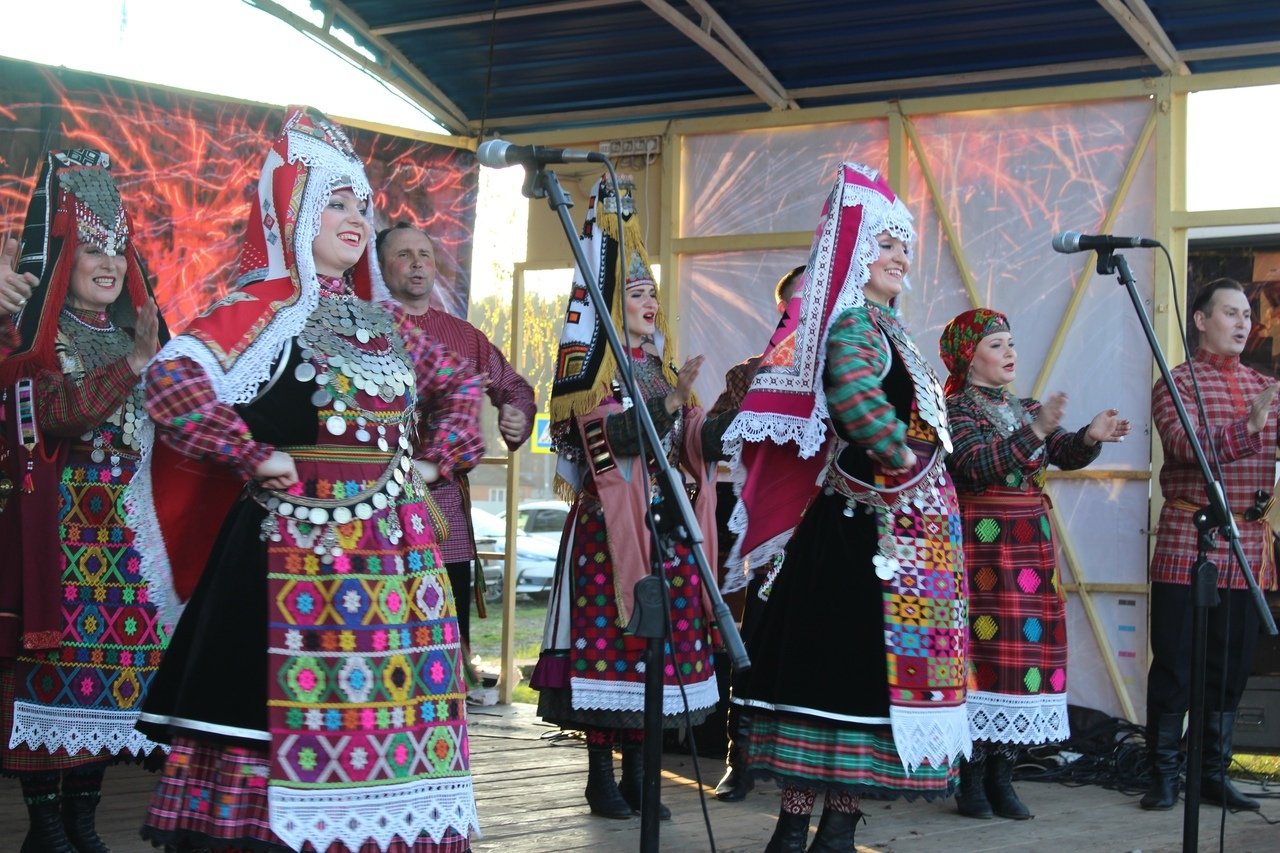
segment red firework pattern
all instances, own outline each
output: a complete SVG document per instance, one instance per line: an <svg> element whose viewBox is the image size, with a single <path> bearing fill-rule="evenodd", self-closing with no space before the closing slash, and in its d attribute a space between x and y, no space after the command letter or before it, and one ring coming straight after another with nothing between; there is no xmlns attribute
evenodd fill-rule
<svg viewBox="0 0 1280 853"><path fill-rule="evenodd" d="M171 329L180 331L192 317L231 288L239 258L241 240L264 154L285 115L282 108L206 97L110 78L10 60L0 60L0 237L19 237L29 196L48 150L83 146L108 152L113 174L137 230L135 239L154 280L161 308ZM440 299L448 310L465 318L469 292L469 270L478 176L474 155L468 150L349 127L351 142L366 164L379 228L404 220L430 233L436 241Z"/></svg>

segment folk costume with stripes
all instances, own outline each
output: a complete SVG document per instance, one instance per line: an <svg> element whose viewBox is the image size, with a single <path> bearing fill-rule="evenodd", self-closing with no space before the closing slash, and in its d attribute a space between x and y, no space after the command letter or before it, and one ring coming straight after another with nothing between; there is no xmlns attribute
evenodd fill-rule
<svg viewBox="0 0 1280 853"><path fill-rule="evenodd" d="M642 456L632 405L647 406L670 464L682 473L701 529L714 530L715 462L726 417L709 422L696 402L669 414L663 402L677 384L673 368L661 357L667 329L659 309L654 340L628 350L629 365L643 399L631 401L615 378L619 369L601 326L611 318L598 313L582 281L574 283L560 345L550 404L553 440L558 454L557 489L572 504L550 599L542 651L532 685L540 689L539 713L546 721L586 730L591 755L588 800L594 811L615 817L629 814L613 786L611 747L618 740L623 748L623 796L638 809L645 678L643 659L647 640L629 633L636 582L650 574L651 539L645 518L651 501L657 500L655 464ZM664 659L662 711L665 726L701 723L715 707L719 697L712 659L713 631L711 606L689 548L679 541L662 561L668 585L669 638ZM602 179L592 197L581 240L614 319L623 317L626 294L634 288L655 287L628 183L620 200ZM614 801L621 813L611 812L601 797Z"/></svg>
<svg viewBox="0 0 1280 853"><path fill-rule="evenodd" d="M20 775L36 829L36 809L63 797L62 810L86 809L89 832L105 763L115 759L139 759L159 748L134 728L144 696L160 662L165 637L140 569L133 531L126 525L121 500L138 460L141 386L130 361L139 310L152 296L121 197L109 173L109 157L101 151L80 149L49 153L29 205L21 243L19 272L31 272L40 282L16 320L18 339L13 355L0 368L0 395L4 401L0 455L12 492L0 512L0 710L4 738L0 772ZM122 258L123 286L109 307L91 307L75 293L79 256L97 289Z"/></svg>
<svg viewBox="0 0 1280 853"><path fill-rule="evenodd" d="M1010 330L1006 316L985 307L962 313L947 324L940 342L941 356L949 371L947 400L955 448L948 462L960 499L969 589L970 666L974 681L968 696L971 733L976 743L1023 745L1060 742L1069 736L1066 681L1067 652L1065 598L1057 568L1049 499L1043 488L1050 463L1068 471L1083 468L1098 457L1102 446L1085 442L1088 425L1074 433L1058 427L1042 441L1031 427L1042 404L1035 399L1019 399L1006 388L990 388L967 381L974 354L983 338Z"/></svg>
<svg viewBox="0 0 1280 853"><path fill-rule="evenodd" d="M909 212L874 169L848 162L841 167L817 228L797 311L784 314L725 442L746 475L731 525L740 535L735 556L747 568L786 555L765 588L767 603L749 647L753 665L734 701L748 710L747 763L752 773L784 784L784 814L804 816L787 805L825 790L829 807L849 813L847 798L939 797L951 793L955 760L970 749L965 703L965 582L955 493L942 462L950 443L941 385L891 308L867 300L864 291L884 233L909 245L914 235ZM918 462L902 476L886 473L905 464L910 447Z"/></svg>
<svg viewBox="0 0 1280 853"><path fill-rule="evenodd" d="M419 336L402 337L390 314L370 299L382 290L372 242L343 278L320 274L311 248L336 190L347 189L366 202L372 194L363 170L342 130L314 111L294 108L266 158L242 260L242 286L211 308L159 354L148 374L147 407L154 426L129 502L150 573L169 588L166 603L186 605L139 726L174 745L144 825L144 837L163 844L216 849L462 853L477 824L470 772L459 634L452 594L423 500L425 485L410 462L415 434L429 442L423 453L445 475L483 452L476 419L479 382L442 349ZM293 458L300 481L284 492L265 488L251 479L258 465L278 449ZM372 235L372 211L363 207L367 235Z"/></svg>

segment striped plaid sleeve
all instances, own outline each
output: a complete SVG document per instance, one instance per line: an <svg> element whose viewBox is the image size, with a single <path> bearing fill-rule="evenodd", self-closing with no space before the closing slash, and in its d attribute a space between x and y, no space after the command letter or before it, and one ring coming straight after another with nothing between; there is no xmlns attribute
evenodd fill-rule
<svg viewBox="0 0 1280 853"><path fill-rule="evenodd" d="M1043 444L1029 425L1024 425L1007 436L1001 436L968 398L963 395L953 395L947 399L948 415L954 449L947 459L947 468L957 477L957 481L976 488L1003 484L1010 472L1027 470L1034 454Z"/></svg>
<svg viewBox="0 0 1280 853"><path fill-rule="evenodd" d="M863 306L849 309L840 315L833 324L829 334L824 385L829 413L841 435L868 450L883 464L895 469L904 466L910 456L905 442L906 426L898 418L882 389L880 377L887 365L889 356L887 343L875 325L867 308Z"/></svg>
<svg viewBox="0 0 1280 853"><path fill-rule="evenodd" d="M532 431L537 410L534 391L530 383L513 368L499 348L490 342L479 330L475 330L478 347L488 354L485 370L490 379L486 393L494 406L500 409L503 405L510 405L524 414L526 419L525 429L517 442L512 442L502 437L509 450L516 450L527 441Z"/></svg>
<svg viewBox="0 0 1280 853"><path fill-rule="evenodd" d="M65 437L75 437L102 423L123 404L138 379L128 364L126 356L88 372L78 381L69 376L56 371L43 371L37 378L37 403L43 429L54 435Z"/></svg>
<svg viewBox="0 0 1280 853"><path fill-rule="evenodd" d="M483 455L485 447L479 419L479 403L482 393L479 377L465 368L443 345L432 342L424 334L404 335L415 368L420 411L424 417L418 432L422 443L416 457L436 464L442 476L448 476L455 468L466 470L474 466Z"/></svg>
<svg viewBox="0 0 1280 853"><path fill-rule="evenodd" d="M1204 400L1209 422L1219 424L1213 428L1212 441L1221 462L1227 463L1262 452L1262 434L1248 435L1247 416L1233 416L1227 390L1215 382L1204 382ZM1165 382L1161 379L1156 382L1153 392L1152 418L1161 439L1166 458L1185 463L1196 462L1187 433L1182 428L1174 402ZM1208 447L1210 435L1201 423L1189 374L1183 365L1179 365L1174 377L1192 427L1202 446Z"/></svg>
<svg viewBox="0 0 1280 853"><path fill-rule="evenodd" d="M218 401L208 377L192 359L181 357L176 359L153 361L147 372L146 409L156 424L159 438L179 453L195 459L216 461L237 470L245 479L250 479L255 469L275 451L271 445L254 441L247 425L233 407Z"/></svg>

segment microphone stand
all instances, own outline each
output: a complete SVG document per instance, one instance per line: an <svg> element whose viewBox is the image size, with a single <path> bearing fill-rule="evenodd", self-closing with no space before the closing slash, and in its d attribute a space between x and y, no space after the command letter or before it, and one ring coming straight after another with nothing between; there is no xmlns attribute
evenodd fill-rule
<svg viewBox="0 0 1280 853"><path fill-rule="evenodd" d="M1215 480L1148 317L1125 258L1109 249L1097 251L1097 272L1102 275L1116 274L1119 281L1127 290L1164 381L1204 481L1209 503L1193 514L1197 532L1197 558L1191 569L1190 584L1192 596L1192 653L1190 679L1186 788L1184 801L1183 852L1190 853L1197 851L1198 839L1207 649L1208 609L1218 605L1217 566L1207 558L1217 536L1224 537L1248 586L1266 632L1273 637L1277 632L1276 624L1245 556L1222 484Z"/></svg>
<svg viewBox="0 0 1280 853"><path fill-rule="evenodd" d="M663 542L651 543L651 574L638 582L635 589L635 611L628 627L634 635L646 638L645 663L643 775L640 853L659 853L660 770L662 753L663 661L669 620L667 586L662 568ZM650 530L668 531L662 536L683 539L690 548L733 666L742 671L751 665L730 610L720 594L717 578L708 563L702 545L704 539L685 491L682 477L670 466L650 414L629 370L618 370L641 427L640 457L643 463L648 448L658 468L658 486L662 496L658 512L652 502L648 510ZM529 198L546 198L549 206L556 211L598 316L618 365L626 365L629 357L610 318L609 308L578 240L576 229L568 212L572 202L562 188L555 173L540 164L528 166L522 193Z"/></svg>

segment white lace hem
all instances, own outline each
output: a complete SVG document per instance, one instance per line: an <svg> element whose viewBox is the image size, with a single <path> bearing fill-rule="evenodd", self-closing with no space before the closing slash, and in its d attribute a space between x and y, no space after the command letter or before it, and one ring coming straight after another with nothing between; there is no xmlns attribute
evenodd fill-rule
<svg viewBox="0 0 1280 853"><path fill-rule="evenodd" d="M410 847L422 833L438 842L450 828L465 836L481 836L470 776L461 779L418 780L393 784L317 791L293 788L277 784L269 786L268 799L272 830L291 849L299 850L308 842L317 850L326 850L337 841L351 850L357 850L370 838L380 849L385 849L397 835Z"/></svg>
<svg viewBox="0 0 1280 853"><path fill-rule="evenodd" d="M571 677L572 708L581 710L644 712L644 683L610 682L577 677ZM688 699L689 711L695 711L713 707L719 702L719 691L714 674L705 681L685 685L684 692ZM677 685L663 685L663 716L678 715L684 713L684 701Z"/></svg>
<svg viewBox="0 0 1280 853"><path fill-rule="evenodd" d="M1037 744L1062 742L1069 738L1070 734L1066 693L1022 696L985 692L971 691L967 697L972 740L1012 744Z"/></svg>
<svg viewBox="0 0 1280 853"><path fill-rule="evenodd" d="M907 708L890 706L890 721L896 749L906 771L911 773L924 762L936 768L955 761L962 755L966 758L970 757L972 749L966 706L962 704L953 708Z"/></svg>
<svg viewBox="0 0 1280 853"><path fill-rule="evenodd" d="M43 749L52 752L63 748L67 754L112 755L130 754L136 757L160 748L167 753L169 748L151 741L134 727L138 712L97 709L63 709L16 700L13 707L13 725L8 744L9 748L24 746L33 750Z"/></svg>

